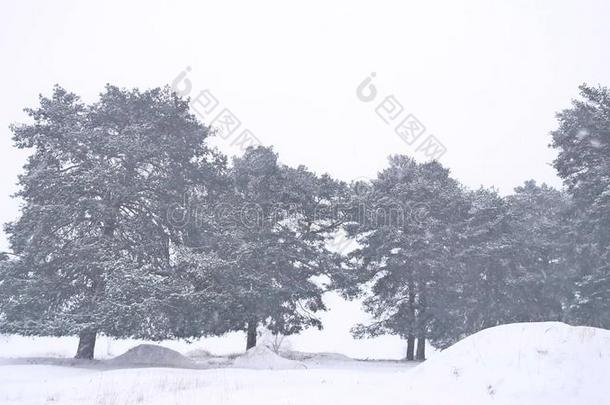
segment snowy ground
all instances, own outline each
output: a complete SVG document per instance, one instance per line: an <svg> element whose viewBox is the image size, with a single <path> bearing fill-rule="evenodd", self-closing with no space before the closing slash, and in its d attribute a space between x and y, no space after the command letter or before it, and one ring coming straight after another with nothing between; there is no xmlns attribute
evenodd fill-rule
<svg viewBox="0 0 610 405"><path fill-rule="evenodd" d="M278 359L271 352L264 350L240 356L210 356L201 350L191 352L190 359L197 364L197 368L136 368L109 360L75 363L65 358L25 359L0 359L0 404L89 404L93 405L162 404L241 404L330 404L479 405L492 404L549 405L572 404L602 405L610 403L610 386L607 381L610 370L610 331L592 328L572 327L557 322L507 325L489 329L469 337L421 364L392 361L357 361L338 354L309 354L301 352L285 354L289 359ZM282 369L267 370L267 366Z"/></svg>
<svg viewBox="0 0 610 405"><path fill-rule="evenodd" d="M380 391L386 391L390 398L399 397L404 383L403 375L415 365L393 361L354 361L349 358L398 360L404 358L406 343L396 336L384 336L374 339L354 340L349 329L359 322L368 322L368 318L357 301L346 301L333 292L324 296L325 304L333 309L319 316L325 326L324 331L308 330L283 342L283 348L292 350L293 356L306 365L307 369L285 370L262 370L226 368L232 364L235 355L243 352L246 339L244 333L233 333L220 337L205 338L189 343L182 341L165 341L158 344L185 354L207 369L203 370L168 368L134 368L124 364L118 365L105 362L144 342L135 340L117 340L100 336L96 342L95 358L103 360L92 363L71 361L77 345L77 338L0 336L0 404L140 404L242 404L246 398L249 404L311 404L315 398L326 398L319 403L333 403L369 404ZM312 353L334 353L329 355Z"/></svg>
<svg viewBox="0 0 610 405"><path fill-rule="evenodd" d="M321 404L372 404L381 399L394 403L400 398L405 376L416 364L397 361L357 361L340 354L291 352L283 354L291 359L280 357L261 345L245 354L225 356L211 355L202 350L192 350L185 368L173 367L140 367L129 363L130 359L140 361L147 356L140 356L141 350L132 351L132 356L126 355L119 356L120 361L105 359L91 362L59 357L0 358L0 404L87 404L96 405L153 404L165 405L180 404L310 404L315 401ZM163 362L170 357L164 352L157 357ZM155 355L149 352L150 363L154 363ZM179 358L171 358L170 362L179 363ZM10 340L23 340L13 336Z"/></svg>
<svg viewBox="0 0 610 405"><path fill-rule="evenodd" d="M38 365L22 365L0 366L0 404L67 404L82 405L157 404L161 405L208 404L356 404L399 403L404 393L404 381L411 366L387 363L357 363L299 370L253 370L228 368L204 370L192 370L160 368L104 370Z"/></svg>

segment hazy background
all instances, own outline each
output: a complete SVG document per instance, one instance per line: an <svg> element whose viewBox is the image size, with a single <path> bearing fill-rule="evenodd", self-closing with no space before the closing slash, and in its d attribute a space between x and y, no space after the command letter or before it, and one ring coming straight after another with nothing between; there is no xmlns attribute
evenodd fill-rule
<svg viewBox="0 0 610 405"><path fill-rule="evenodd" d="M26 154L13 148L8 124L25 120L22 108L36 105L39 92L48 95L56 82L91 102L107 83L121 86L146 88L168 84L189 65L194 90L208 89L265 143L274 145L284 163L305 164L317 172L326 172L345 180L372 176L385 166L388 154L415 152L375 115L374 106L359 101L354 90L367 75L376 71L375 84L383 96L392 94L448 147L442 161L458 180L471 187L496 185L503 194L530 178L560 186L550 165L554 153L547 147L557 111L568 106L581 82L610 85L610 2L602 1L484 1L308 2L229 1L207 2L152 1L132 2L23 1L2 3L0 9L0 75L2 94L0 98L0 158L1 164L0 223L16 218L18 202L9 199ZM4 235L0 236L0 250L7 249ZM230 154L226 142L216 143Z"/></svg>

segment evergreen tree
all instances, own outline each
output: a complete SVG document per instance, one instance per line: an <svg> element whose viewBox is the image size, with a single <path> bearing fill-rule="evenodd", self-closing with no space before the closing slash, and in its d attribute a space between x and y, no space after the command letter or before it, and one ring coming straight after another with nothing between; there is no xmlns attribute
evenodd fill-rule
<svg viewBox="0 0 610 405"><path fill-rule="evenodd" d="M223 301L226 313L225 330L247 330L246 349L256 346L257 326L264 325L274 333L287 335L297 333L307 326L323 327L314 312L326 309L322 300L322 295L325 289L320 277L333 274L339 264L339 260L327 247L327 242L342 222L333 209L341 200L344 186L327 176L318 176L301 166L296 169L280 164L275 153L269 147L248 148L243 157L235 159L230 174L232 184L228 215L223 215L222 226L230 237L224 239L218 250L226 262L230 264L230 273L226 275L226 296Z"/></svg>
<svg viewBox="0 0 610 405"><path fill-rule="evenodd" d="M552 145L559 153L553 164L572 197L574 205L569 218L574 227L572 235L572 247L569 251L570 264L579 278L568 318L573 322L606 328L610 327L610 89L603 87L594 87L583 85L580 88L581 99L573 101L572 107L558 114L559 128L552 133Z"/></svg>
<svg viewBox="0 0 610 405"><path fill-rule="evenodd" d="M438 163L418 164L402 155L391 159L389 168L380 173L363 196L355 192L353 209L359 212L345 228L351 236L356 238L361 247L353 252L348 260L349 270L342 273L341 285L348 296L364 295L364 308L373 315L375 321L367 325L359 325L354 329L357 337L393 333L407 339L407 359L425 359L425 339L430 340L435 346L443 348L468 335L485 328L505 323L562 319L571 275L565 266L566 226L560 222L570 201L561 193L545 185L537 186L533 180L516 189L515 194L503 199L496 191L483 189L466 193ZM424 216L414 208L426 207ZM362 185L355 185L355 191L362 190ZM363 207L367 207L367 215L362 215Z"/></svg>
<svg viewBox="0 0 610 405"><path fill-rule="evenodd" d="M461 232L463 250L455 258L461 267L461 280L456 280L459 292L451 306L454 312L452 334L446 337L447 344L485 328L507 323L517 322L561 320L565 306L569 276L566 270L563 252L566 240L563 236L565 230L560 221L568 202L561 193L545 185L538 186L532 181L527 181L524 186L516 188L513 195L503 198L493 190L480 189L469 194L470 208Z"/></svg>
<svg viewBox="0 0 610 405"><path fill-rule="evenodd" d="M352 215L353 220L346 228L351 236L357 238L361 247L351 254L352 273L347 282L360 284L360 293L367 297L364 301L365 310L374 316L375 323L355 327L355 334L359 336L395 333L407 339L407 359L425 360L425 340L442 334L446 324L440 321L445 317L449 309L445 304L447 297L445 293L452 277L452 245L457 237L454 226L458 223L467 208L461 186L449 176L449 172L436 162L420 164L405 156L390 157L390 166L379 174L363 197L355 196L357 215Z"/></svg>
<svg viewBox="0 0 610 405"><path fill-rule="evenodd" d="M171 313L176 311L171 301L180 298L181 281L173 276L170 255L172 241L179 238L179 233L168 220L168 206L181 199L188 187L213 183L222 161L203 144L209 132L189 111L188 103L180 99L167 88L142 92L107 86L97 102L87 106L75 95L57 86L51 98L41 97L39 108L26 110L34 123L12 127L16 147L33 150L19 180L21 188L17 195L24 202L20 218L6 227L12 249L18 258L4 269L0 289L0 311L3 315L2 332L32 335L80 335L77 358L92 358L96 334L101 333L121 337L163 338L172 336L178 327Z"/></svg>
<svg viewBox="0 0 610 405"><path fill-rule="evenodd" d="M565 223L565 215L571 206L571 199L567 195L544 184L539 186L531 179L515 189L514 193L506 198L511 215L512 252L513 270L518 277L514 285L520 299L514 300L518 317L530 321L563 321L574 276L567 265L565 251L572 242L568 237L571 228L569 223Z"/></svg>

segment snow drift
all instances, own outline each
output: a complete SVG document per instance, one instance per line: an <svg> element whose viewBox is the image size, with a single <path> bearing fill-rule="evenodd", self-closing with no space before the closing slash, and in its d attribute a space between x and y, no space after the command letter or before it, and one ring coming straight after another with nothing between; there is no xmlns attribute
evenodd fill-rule
<svg viewBox="0 0 610 405"><path fill-rule="evenodd" d="M237 368L256 369L267 369L271 370L288 369L302 369L307 368L304 364L297 361L287 359L278 355L264 345L259 345L250 349L244 354L236 358L233 363L233 367Z"/></svg>
<svg viewBox="0 0 610 405"><path fill-rule="evenodd" d="M188 368L197 366L194 361L174 350L161 346L149 344L142 344L128 350L127 352L108 361L108 363L117 365L136 366L171 367L184 367Z"/></svg>
<svg viewBox="0 0 610 405"><path fill-rule="evenodd" d="M558 322L512 324L494 327L469 336L413 370L409 379L409 389L405 390L407 403L412 404L458 405L475 404L531 404L542 405L573 404L599 404L610 403L610 386L607 379L610 374L610 331L587 327L574 327Z"/></svg>

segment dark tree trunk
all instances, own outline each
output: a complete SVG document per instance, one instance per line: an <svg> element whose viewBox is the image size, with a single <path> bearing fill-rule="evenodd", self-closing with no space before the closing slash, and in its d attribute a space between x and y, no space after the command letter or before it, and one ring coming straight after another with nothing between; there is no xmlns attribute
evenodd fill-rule
<svg viewBox="0 0 610 405"><path fill-rule="evenodd" d="M94 352L96 340L96 331L84 331L79 334L79 342L77 352L75 358L78 359L85 359L92 360L94 356Z"/></svg>
<svg viewBox="0 0 610 405"><path fill-rule="evenodd" d="M408 308L411 325L412 328L415 323L415 285L412 275L408 281ZM415 340L415 336L411 333L409 333L407 339L407 346L406 361L413 361L414 359Z"/></svg>
<svg viewBox="0 0 610 405"><path fill-rule="evenodd" d="M75 357L77 359L81 359L92 360L94 357L94 352L95 348L97 331L93 329L87 329L79 332L79 341L77 351ZM105 219L103 229L103 235L111 240L113 236L115 225L114 220ZM104 285L101 279L99 278L93 280L93 288L94 300L97 300L103 293L104 289Z"/></svg>
<svg viewBox="0 0 610 405"><path fill-rule="evenodd" d="M418 308L416 316L418 326L416 354L416 361L424 361L425 359L426 328L426 309L427 305L426 300L426 283L421 281L418 285L418 297L417 308Z"/></svg>
<svg viewBox="0 0 610 405"><path fill-rule="evenodd" d="M425 334L421 333L418 337L417 341L416 360L419 361L424 361L425 359Z"/></svg>
<svg viewBox="0 0 610 405"><path fill-rule="evenodd" d="M253 347L256 346L257 334L257 326L258 322L251 320L250 320L247 325L247 343L246 350L248 350Z"/></svg>
<svg viewBox="0 0 610 405"><path fill-rule="evenodd" d="M409 334L407 338L407 347L406 360L409 361L413 361L414 359L415 340L415 336L411 334Z"/></svg>

